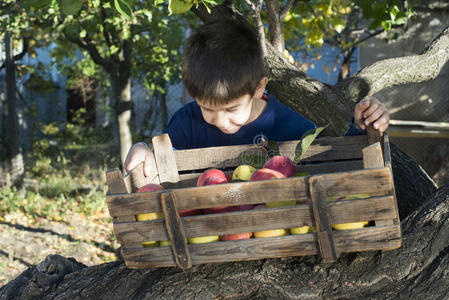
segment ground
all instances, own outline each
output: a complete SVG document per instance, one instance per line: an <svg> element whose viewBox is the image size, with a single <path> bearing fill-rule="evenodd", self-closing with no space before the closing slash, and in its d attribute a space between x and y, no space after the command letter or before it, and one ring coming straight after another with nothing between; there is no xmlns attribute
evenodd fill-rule
<svg viewBox="0 0 449 300"><path fill-rule="evenodd" d="M57 222L39 218L32 220L22 213L14 213L3 216L0 222L0 287L5 284L21 273L27 268L44 260L48 254L58 254L68 257L73 257L78 261L88 266L95 265L110 261L114 261L118 258L116 254L119 245L115 240L112 233L112 223L108 220L107 209L105 211L87 219L84 215L74 213L65 217L63 221Z"/></svg>

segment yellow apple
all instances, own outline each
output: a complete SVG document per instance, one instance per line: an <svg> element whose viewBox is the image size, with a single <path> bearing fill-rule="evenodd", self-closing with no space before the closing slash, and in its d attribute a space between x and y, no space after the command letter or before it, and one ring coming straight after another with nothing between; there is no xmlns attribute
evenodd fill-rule
<svg viewBox="0 0 449 300"><path fill-rule="evenodd" d="M273 230L268 230L256 232L254 232L254 237L257 238L262 238L271 237L288 235L289 234L287 229L275 229Z"/></svg>
<svg viewBox="0 0 449 300"><path fill-rule="evenodd" d="M209 243L219 241L219 236L205 236L201 237L196 237L190 238L188 239L188 243L192 244L196 244Z"/></svg>
<svg viewBox="0 0 449 300"><path fill-rule="evenodd" d="M303 227L290 228L290 233L293 234L304 234L308 233L311 228L310 226L301 226Z"/></svg>
<svg viewBox="0 0 449 300"><path fill-rule="evenodd" d="M145 247L158 247L159 245L159 241L148 241L146 242L142 242L142 246Z"/></svg>
<svg viewBox="0 0 449 300"><path fill-rule="evenodd" d="M152 220L161 219L163 218L163 214L161 213L154 212L152 213L138 214L136 217L137 221L143 221Z"/></svg>
<svg viewBox="0 0 449 300"><path fill-rule="evenodd" d="M160 246L170 246L171 244L172 243L168 240L163 240L165 241L160 241Z"/></svg>
<svg viewBox="0 0 449 300"><path fill-rule="evenodd" d="M358 229L362 228L367 225L368 225L368 221L364 221L362 222L357 222L347 223L335 224L331 227L334 229L337 230L345 230Z"/></svg>
<svg viewBox="0 0 449 300"><path fill-rule="evenodd" d="M253 166L247 165L239 165L234 171L232 175L232 180L249 181L252 175L256 170Z"/></svg>

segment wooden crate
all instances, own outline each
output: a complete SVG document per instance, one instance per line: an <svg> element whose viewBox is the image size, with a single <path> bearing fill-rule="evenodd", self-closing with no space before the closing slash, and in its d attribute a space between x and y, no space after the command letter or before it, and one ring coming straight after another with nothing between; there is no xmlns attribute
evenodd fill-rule
<svg viewBox="0 0 449 300"><path fill-rule="evenodd" d="M230 146L174 151L168 135L161 135L153 138L154 155L152 161L152 175L144 178L141 165L124 177L118 168L107 172L108 193L107 202L110 214L113 218L114 233L122 246L122 254L127 266L131 268L163 267L176 266L185 269L197 264L307 255L321 255L325 261L334 261L340 253L377 250L391 250L401 246L401 232L393 181L389 141L386 133L383 137L369 134L364 136L342 137L325 137L315 140L307 152L306 156L297 168L297 172L307 172L309 176L251 182L242 182L196 187L195 183L202 170L209 168L232 168L241 164L242 153L266 153L266 149L257 145ZM290 235L234 241L222 241L204 244L187 244L185 238L298 227L307 225L316 227L316 232L299 235ZM250 204L289 200L305 200L309 203L294 206L184 217L179 216L179 210ZM332 224L370 221L370 226L359 229L337 231L332 229ZM151 182L162 184L166 189L162 191L143 193L134 193L137 188ZM297 141L279 143L280 154L293 158ZM328 202L327 197L369 193L371 198ZM165 219L146 221L136 221L136 215L150 212L164 212ZM171 240L171 246L143 247L141 242Z"/></svg>

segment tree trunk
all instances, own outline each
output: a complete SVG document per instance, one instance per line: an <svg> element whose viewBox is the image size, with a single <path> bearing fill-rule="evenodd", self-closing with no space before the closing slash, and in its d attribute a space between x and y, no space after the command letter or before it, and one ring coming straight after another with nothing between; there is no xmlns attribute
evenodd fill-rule
<svg viewBox="0 0 449 300"><path fill-rule="evenodd" d="M6 93L8 108L8 133L9 141L8 145L11 172L11 179L12 185L20 188L23 184L24 170L24 166L22 153L22 149L20 144L18 120L16 106L16 93L15 70L15 65L13 55L13 42L11 32L6 32L5 37L6 59L5 63L6 69Z"/></svg>
<svg viewBox="0 0 449 300"><path fill-rule="evenodd" d="M403 247L393 251L378 251L344 254L334 263L324 264L318 256L297 257L216 264L201 265L184 272L176 268L128 269L122 261L89 267L70 259L59 256L50 256L36 267L30 267L19 276L0 289L0 299L51 299L55 298L122 299L278 299L420 299L443 299L449 292L449 284L447 280L449 265L449 184L436 191L435 185L416 163L393 145L392 150L393 171L400 213L402 219Z"/></svg>
<svg viewBox="0 0 449 300"><path fill-rule="evenodd" d="M132 145L131 122L132 105L131 98L131 81L129 77L127 78L119 77L112 75L111 78L111 82L114 100L115 115L116 119L119 141L119 151L122 163L125 161L128 152Z"/></svg>

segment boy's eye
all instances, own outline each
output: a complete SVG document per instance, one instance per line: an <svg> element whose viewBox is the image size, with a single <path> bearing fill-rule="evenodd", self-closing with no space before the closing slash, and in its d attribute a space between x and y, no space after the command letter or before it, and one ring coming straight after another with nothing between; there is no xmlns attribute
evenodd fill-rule
<svg viewBox="0 0 449 300"><path fill-rule="evenodd" d="M226 109L227 112L233 112L237 110L237 108L233 108L229 109Z"/></svg>

